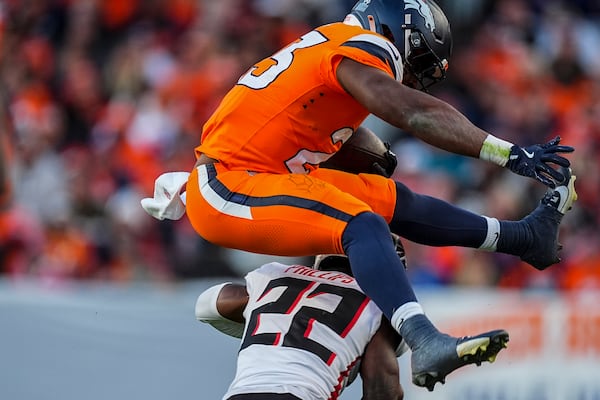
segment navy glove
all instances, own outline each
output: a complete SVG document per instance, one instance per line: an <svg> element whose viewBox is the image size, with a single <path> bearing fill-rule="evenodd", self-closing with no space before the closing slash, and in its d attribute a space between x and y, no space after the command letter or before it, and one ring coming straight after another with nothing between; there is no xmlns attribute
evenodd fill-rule
<svg viewBox="0 0 600 400"><path fill-rule="evenodd" d="M547 186L555 189L556 183L564 182L565 176L561 173L552 167L547 163L551 163L568 168L571 162L557 153L570 153L574 151L574 148L570 146L559 145L561 138L558 136L549 142L544 144L538 144L525 147L521 147L517 145L512 146L506 167L515 173L524 176L533 178Z"/></svg>

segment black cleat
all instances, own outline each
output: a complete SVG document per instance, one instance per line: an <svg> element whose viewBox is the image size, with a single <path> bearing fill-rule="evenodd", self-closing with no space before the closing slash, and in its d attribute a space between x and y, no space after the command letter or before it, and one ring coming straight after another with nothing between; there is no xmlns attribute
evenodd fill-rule
<svg viewBox="0 0 600 400"><path fill-rule="evenodd" d="M482 362L494 362L498 353L507 346L509 335L505 330L496 330L473 336L458 338L440 333L427 341L421 346L413 351L411 360L412 374L412 380L415 385L426 388L432 392L437 382L445 383L446 376L455 370L466 365L473 364L480 366Z"/></svg>
<svg viewBox="0 0 600 400"><path fill-rule="evenodd" d="M411 349L412 353L411 357L412 381L416 386L425 387L432 392L437 382L445 383L446 376L455 370L469 364L481 365L484 361L493 362L500 351L508 346L509 336L505 330L494 330L474 336L467 336L460 338L450 336L439 332L424 314L417 314L401 322L399 332Z"/></svg>
<svg viewBox="0 0 600 400"><path fill-rule="evenodd" d="M524 220L530 230L533 240L527 251L520 256L521 259L539 270L543 270L554 264L558 263L562 259L557 255L563 246L558 242L559 226L563 217L577 199L577 194L574 187L574 183L576 176L571 174L570 168L562 168L562 171L565 176L565 181L553 189L548 189L537 208L529 215Z"/></svg>
<svg viewBox="0 0 600 400"><path fill-rule="evenodd" d="M564 181L553 189L548 189L544 197L541 201L544 204L555 209L564 215L572 208L572 204L577 200L577 194L574 185L576 179L576 175L573 175L570 168L561 167L561 171L565 177Z"/></svg>

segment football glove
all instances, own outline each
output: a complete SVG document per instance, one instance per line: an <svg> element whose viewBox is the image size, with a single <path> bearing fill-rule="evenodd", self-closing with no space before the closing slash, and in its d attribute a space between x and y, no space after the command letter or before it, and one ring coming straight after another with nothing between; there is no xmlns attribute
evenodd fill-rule
<svg viewBox="0 0 600 400"><path fill-rule="evenodd" d="M538 144L525 147L521 147L517 145L512 146L506 167L515 173L524 176L534 178L548 187L555 188L556 184L565 181L564 175L549 165L551 163L568 168L571 162L557 153L570 153L574 151L574 148L570 146L559 145L561 138L558 136L549 142L544 144Z"/></svg>

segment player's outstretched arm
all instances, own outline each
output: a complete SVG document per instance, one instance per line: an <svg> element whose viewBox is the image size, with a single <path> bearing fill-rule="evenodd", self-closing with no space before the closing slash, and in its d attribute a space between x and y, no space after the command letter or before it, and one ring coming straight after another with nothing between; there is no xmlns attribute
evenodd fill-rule
<svg viewBox="0 0 600 400"><path fill-rule="evenodd" d="M467 118L450 105L426 93L413 89L398 82L381 70L345 58L339 65L337 69L337 79L344 89L373 114L391 124L434 146L459 154L477 157L488 133L471 124Z"/></svg>
<svg viewBox="0 0 600 400"><path fill-rule="evenodd" d="M396 356L396 350L400 342L400 338L396 331L392 328L387 319L383 318L381 326L369 343L363 355L361 365L360 373L363 386L363 400L399 400L403 399L403 392L399 378L399 368Z"/></svg>
<svg viewBox="0 0 600 400"><path fill-rule="evenodd" d="M556 182L562 182L565 178L549 164L567 167L571 164L559 154L573 152L573 147L559 145L560 137L542 145L536 145L523 148L498 138L475 126L461 113L449 104L426 93L411 88L398 82L381 70L344 58L337 68L337 79L344 89L373 114L391 124L436 147L454 153L483 159L508 168L517 174L533 178L552 188Z"/></svg>
<svg viewBox="0 0 600 400"><path fill-rule="evenodd" d="M248 294L244 285L234 284L228 282L213 286L201 293L196 302L195 311L196 319L202 322L208 323L216 329L230 336L241 338L243 334L245 320L243 316L243 312L248 302Z"/></svg>
<svg viewBox="0 0 600 400"><path fill-rule="evenodd" d="M217 299L217 309L220 315L230 320L240 323L245 323L243 312L248 302L249 296L245 285L235 284L228 284L223 286Z"/></svg>

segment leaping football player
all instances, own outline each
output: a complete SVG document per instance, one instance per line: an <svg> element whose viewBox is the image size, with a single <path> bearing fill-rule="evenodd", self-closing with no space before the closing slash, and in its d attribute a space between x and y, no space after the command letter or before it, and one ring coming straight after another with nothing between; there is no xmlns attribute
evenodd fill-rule
<svg viewBox="0 0 600 400"><path fill-rule="evenodd" d="M501 348L505 336L495 331L459 338L443 334L428 320L394 251L390 231L411 241L430 246L459 246L516 255L540 271L560 261L558 235L561 219L576 198L569 160L561 155L575 149L560 144L560 138L524 147L505 141L475 126L455 108L425 92L425 88L446 78L452 49L450 25L441 8L432 0L359 0L343 22L317 27L286 47L251 67L228 93L203 128L200 144L195 150L197 161L187 179L185 211L195 231L206 240L221 246L258 253L285 256L308 256L316 254L346 254L359 287L375 302L410 347L413 382L432 391L436 382L443 382L447 374L466 364L492 360ZM319 164L331 158L353 135L370 113L431 145L461 155L479 158L536 180L550 188L535 210L520 221L504 221L463 210L439 199L414 193L404 184L376 174L353 174L339 170L319 168ZM183 207L174 195L166 203L178 202L176 214L164 214L155 203L147 202L144 209L158 217L181 216Z"/></svg>

